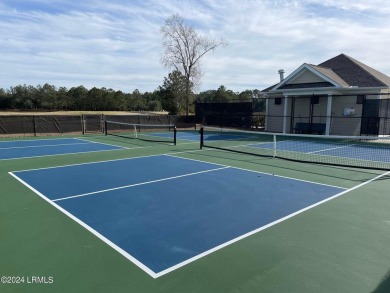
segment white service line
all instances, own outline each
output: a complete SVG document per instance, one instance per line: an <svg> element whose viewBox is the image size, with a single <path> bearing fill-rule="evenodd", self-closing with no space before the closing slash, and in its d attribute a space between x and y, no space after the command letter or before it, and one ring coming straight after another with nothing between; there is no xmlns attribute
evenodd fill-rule
<svg viewBox="0 0 390 293"><path fill-rule="evenodd" d="M89 144L89 142L85 142L87 141L83 142L79 142L66 144L53 144L43 145L29 146L11 147L4 148L0 148L0 150L17 149L35 148L46 147L66 146L80 145Z"/></svg>
<svg viewBox="0 0 390 293"><path fill-rule="evenodd" d="M285 179L292 180L314 184L324 186L332 187L345 190L348 188L338 186L321 183L307 180L290 177L280 175L276 175L271 173L264 172L248 169L238 167L223 165L223 164L211 163L213 164L219 165L231 168L232 169L236 169L249 172L267 175L273 176ZM202 160L192 159L181 157L174 154L165 154L165 156L167 156L189 160L199 162L212 164L209 162L203 161Z"/></svg>
<svg viewBox="0 0 390 293"><path fill-rule="evenodd" d="M55 202L70 199L82 197L90 195L102 193L117 190L128 188L159 182L175 179L185 177L191 176L204 173L207 173L229 168L227 165L226 167L224 167L213 169L202 171L187 174L170 177L144 182L129 185L123 186L92 192L61 198L55 199L51 201Z"/></svg>

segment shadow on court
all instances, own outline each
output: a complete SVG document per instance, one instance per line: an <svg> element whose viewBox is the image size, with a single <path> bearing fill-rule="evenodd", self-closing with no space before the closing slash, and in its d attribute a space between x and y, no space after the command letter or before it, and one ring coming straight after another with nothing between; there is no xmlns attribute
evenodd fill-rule
<svg viewBox="0 0 390 293"><path fill-rule="evenodd" d="M390 270L389 270L385 277L384 277L382 281L374 291L371 292L373 293L386 293L390 292Z"/></svg>

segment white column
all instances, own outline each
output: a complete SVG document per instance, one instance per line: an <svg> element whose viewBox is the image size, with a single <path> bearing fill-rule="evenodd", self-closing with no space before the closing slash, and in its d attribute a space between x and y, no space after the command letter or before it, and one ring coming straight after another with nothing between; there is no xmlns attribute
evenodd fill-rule
<svg viewBox="0 0 390 293"><path fill-rule="evenodd" d="M287 120L288 104L288 96L284 96L284 109L283 126L283 133L287 133L287 126L288 118Z"/></svg>
<svg viewBox="0 0 390 293"><path fill-rule="evenodd" d="M326 123L325 135L330 135L331 125L332 107L332 94L328 94L327 103Z"/></svg>
<svg viewBox="0 0 390 293"><path fill-rule="evenodd" d="M268 131L268 125L269 109L269 99L267 96L266 101L266 108L265 123L265 129L263 130Z"/></svg>

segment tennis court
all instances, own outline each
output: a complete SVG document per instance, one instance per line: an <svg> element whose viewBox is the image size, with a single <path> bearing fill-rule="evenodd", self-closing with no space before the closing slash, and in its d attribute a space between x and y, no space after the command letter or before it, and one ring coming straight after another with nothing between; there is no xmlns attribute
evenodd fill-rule
<svg viewBox="0 0 390 293"><path fill-rule="evenodd" d="M224 166L170 156L152 156L146 157L36 170L10 173L16 178L53 205L64 211L108 243L113 243L114 248L119 247L118 251L125 251L124 256L131 260L155 278L243 237L281 220L331 197L339 195L346 189L342 188ZM155 170L158 165L167 167ZM276 193L274 186L281 187Z"/></svg>
<svg viewBox="0 0 390 293"><path fill-rule="evenodd" d="M54 139L21 140L0 141L0 160L16 159L36 157L71 154L100 151L107 151L123 149L123 147L101 143L93 142L78 138L56 138Z"/></svg>
<svg viewBox="0 0 390 293"><path fill-rule="evenodd" d="M278 134L228 130L207 127L202 130L201 146L245 153L255 155L274 157L292 160L315 163L328 164L338 166L351 166L364 168L390 170L390 137L349 137L298 135Z"/></svg>
<svg viewBox="0 0 390 293"><path fill-rule="evenodd" d="M3 159L0 168L0 177L3 187L0 191L2 202L0 232L5 240L0 243L1 264L0 276L53 277L53 283L0 283L0 292L286 292L385 292L389 289L390 255L388 248L390 229L389 171L324 165L292 161L272 156L252 156L242 152L233 152L228 148L273 154L275 150L267 139L255 139L247 134L214 133L207 137L203 148L199 150L200 136L198 131L177 131L177 145L172 144L172 131L157 131L147 133L147 139L112 135L93 135L84 137L1 141L1 148L8 144L10 148L42 149L40 154L33 159ZM102 148L82 152L75 151L50 153L57 143L63 146L87 142ZM288 153L310 155L279 142L281 148L288 147ZM315 154L319 150L317 145L311 149ZM161 142L160 137L166 135L168 140ZM156 135L157 141L148 140ZM342 160L352 160L346 155ZM221 147L227 143L226 150Z"/></svg>

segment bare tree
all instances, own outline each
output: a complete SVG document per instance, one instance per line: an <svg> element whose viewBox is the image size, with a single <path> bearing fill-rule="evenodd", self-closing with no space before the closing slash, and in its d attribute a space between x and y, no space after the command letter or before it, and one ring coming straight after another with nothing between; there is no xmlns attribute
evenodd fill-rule
<svg viewBox="0 0 390 293"><path fill-rule="evenodd" d="M189 111L189 100L193 85L200 79L201 73L200 59L208 52L213 51L219 46L226 46L227 42L223 40L219 40L211 39L198 35L196 31L191 27L185 25L183 20L179 15L174 15L166 20L165 24L161 27L161 31L163 38L163 45L165 49L161 60L164 66L180 71L186 77L186 114L188 117Z"/></svg>

